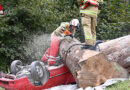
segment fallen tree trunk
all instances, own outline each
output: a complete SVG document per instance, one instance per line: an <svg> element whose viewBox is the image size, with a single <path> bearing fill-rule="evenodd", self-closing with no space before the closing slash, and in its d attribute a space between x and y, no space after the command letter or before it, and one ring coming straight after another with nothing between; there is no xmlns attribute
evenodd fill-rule
<svg viewBox="0 0 130 90"><path fill-rule="evenodd" d="M119 38L111 40L110 41L99 44L99 47L100 51L107 55L111 54L112 53L120 50L125 48L130 47L130 35L129 35L127 36L126 36Z"/></svg>
<svg viewBox="0 0 130 90"><path fill-rule="evenodd" d="M95 86L99 85L103 83L108 79L113 78L127 78L128 76L128 74L126 70L124 69L119 65L117 63L108 61L106 56L103 53L91 50L87 50L87 49L82 50L81 47L82 44L78 41L73 39L73 40L69 38L62 41L60 45L60 49L59 52L64 62L73 75L79 87L83 87L84 88L88 86Z"/></svg>
<svg viewBox="0 0 130 90"><path fill-rule="evenodd" d="M130 55L130 35L126 36L119 38L111 40L110 41L99 44L99 48L100 52L104 53L106 56L107 54L107 56L110 61L114 61L118 63L122 66L129 71L130 71L129 68L130 70L129 66L130 68L130 62L129 64L130 60L129 62L124 59L128 58Z"/></svg>

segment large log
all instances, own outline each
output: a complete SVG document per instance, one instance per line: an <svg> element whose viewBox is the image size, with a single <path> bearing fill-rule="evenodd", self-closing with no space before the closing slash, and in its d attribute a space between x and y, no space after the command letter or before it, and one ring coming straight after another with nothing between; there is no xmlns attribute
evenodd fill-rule
<svg viewBox="0 0 130 90"><path fill-rule="evenodd" d="M111 54L112 53L120 50L125 48L130 47L130 35L128 35L123 37L122 37L108 41L104 43L99 44L100 51L107 55Z"/></svg>
<svg viewBox="0 0 130 90"><path fill-rule="evenodd" d="M113 78L127 78L128 76L128 74L126 70L116 63L114 62L108 61L106 56L103 53L91 50L83 49L82 51L81 46L82 44L78 41L74 39L73 40L69 38L70 39L65 38L60 44L60 48L59 52L64 62L73 75L79 87L83 87L84 88L88 86L95 86L99 85L103 83L108 79Z"/></svg>
<svg viewBox="0 0 130 90"><path fill-rule="evenodd" d="M105 53L103 54L107 55L108 59L112 61L114 61L118 63L129 71L130 71L129 68L130 70L130 63L126 60L124 60L130 56L130 35L127 36L125 36L120 38L114 39L104 43L99 44L99 48L100 52Z"/></svg>

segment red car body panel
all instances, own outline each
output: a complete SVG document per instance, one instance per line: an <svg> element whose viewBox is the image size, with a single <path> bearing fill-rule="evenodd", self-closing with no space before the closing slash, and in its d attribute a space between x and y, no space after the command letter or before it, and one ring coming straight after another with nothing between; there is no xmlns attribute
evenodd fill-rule
<svg viewBox="0 0 130 90"><path fill-rule="evenodd" d="M44 84L40 86L36 86L31 84L29 80L28 81L27 76L24 76L19 78L13 79L9 79L4 77L0 78L0 87L2 87L6 89L7 90L38 90L50 88L55 86L60 85L74 83L75 81L72 75L66 67L65 65L61 65L60 67L51 69L50 67L48 68L50 76L49 77L48 81Z"/></svg>

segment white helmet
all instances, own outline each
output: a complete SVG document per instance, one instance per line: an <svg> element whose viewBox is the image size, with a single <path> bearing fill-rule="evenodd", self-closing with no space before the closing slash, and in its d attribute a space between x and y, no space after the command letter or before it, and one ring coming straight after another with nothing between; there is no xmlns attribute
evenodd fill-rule
<svg viewBox="0 0 130 90"><path fill-rule="evenodd" d="M70 25L72 25L78 27L79 27L80 24L78 19L73 19L70 21Z"/></svg>

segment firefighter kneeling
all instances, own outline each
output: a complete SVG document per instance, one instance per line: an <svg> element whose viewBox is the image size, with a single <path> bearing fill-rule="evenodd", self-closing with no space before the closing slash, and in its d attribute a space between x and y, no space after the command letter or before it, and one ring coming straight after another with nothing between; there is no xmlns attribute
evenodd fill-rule
<svg viewBox="0 0 130 90"><path fill-rule="evenodd" d="M79 26L79 20L77 19L72 19L69 24L69 22L62 22L60 26L54 31L53 32L51 35L51 41L50 46L46 51L42 58L43 63L44 62L48 62L48 65L57 65L56 61L60 58L56 58L60 56L58 55L59 47L59 42L63 39L64 39L65 36L69 36L74 37L75 32L76 30Z"/></svg>

